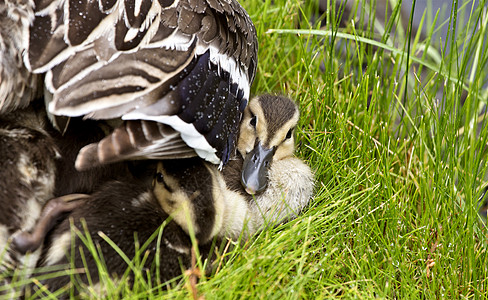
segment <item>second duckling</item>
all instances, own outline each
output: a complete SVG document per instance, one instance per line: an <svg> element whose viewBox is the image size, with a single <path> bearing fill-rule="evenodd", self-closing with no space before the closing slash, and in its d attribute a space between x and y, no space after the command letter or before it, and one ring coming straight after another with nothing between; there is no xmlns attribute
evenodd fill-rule
<svg viewBox="0 0 488 300"><path fill-rule="evenodd" d="M136 238L140 246L151 240L144 251L147 256L144 265L140 267L150 270L152 274L160 274L159 278L153 277L155 283L163 283L181 274L181 270L190 268L192 243L189 232L194 232L203 260L211 253L213 236L218 225L218 206L212 196L214 189L206 180L213 176L202 160L198 158L179 160L168 160L159 164L152 186L148 186L130 181L114 181L106 184L89 198L82 200L83 204L75 207L66 218L48 234L38 267L64 264L74 269L84 269L83 273L73 276L77 282L73 287L79 294L89 282L99 286L99 267L98 257L103 257L104 267L112 277L121 280L128 267L125 261L106 239L112 240L124 254L131 259L136 256ZM69 275L42 280L41 283L51 291L55 291L70 284L71 278ZM89 234L93 243L100 249L100 253L92 253L77 233L73 234L72 224L81 235ZM160 227L162 232L159 240L154 235ZM132 282L134 269L126 280ZM165 206L171 213L165 212ZM70 256L70 248L73 252Z"/></svg>

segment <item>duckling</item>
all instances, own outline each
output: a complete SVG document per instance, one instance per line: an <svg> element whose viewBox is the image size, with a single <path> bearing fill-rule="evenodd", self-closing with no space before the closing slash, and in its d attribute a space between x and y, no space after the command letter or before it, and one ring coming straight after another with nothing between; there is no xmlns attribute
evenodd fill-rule
<svg viewBox="0 0 488 300"><path fill-rule="evenodd" d="M241 180L246 192L252 195L263 191L267 186L268 171L274 161L285 159L292 157L294 150L294 131L299 118L299 111L297 105L289 98L282 96L275 96L266 94L253 98L245 110L243 119L240 126L240 133L237 148L243 159L242 174Z"/></svg>
<svg viewBox="0 0 488 300"><path fill-rule="evenodd" d="M314 178L310 167L301 160L292 156L295 150L294 132L299 119L299 111L297 105L289 97L264 94L252 99L244 112L244 116L240 126L240 131L237 148L239 153L232 158L228 165L223 168L223 175L227 188L232 191L237 192L246 200L248 212L247 211L248 232L252 234L267 224L274 224L295 218L309 202L312 196L314 185ZM242 231L238 230L227 234L234 237L239 236Z"/></svg>
<svg viewBox="0 0 488 300"><path fill-rule="evenodd" d="M88 141L93 141L103 135L99 127L95 122L83 121L75 118L71 120L72 125L64 135L55 130L48 123L45 113L29 109L30 114L15 111L12 115L21 115L24 122L32 122L32 120L41 120L37 124L43 122L45 138L45 142L56 150L56 157L45 153L39 153L48 167L41 170L51 176L51 180L36 184L36 190L49 190L49 193L44 193L39 196L41 206L36 208L34 214L19 204L29 196L18 192L15 185L4 186L4 193L16 193L17 197L11 197L10 204L18 206L18 212L6 211L2 219L7 219L28 213L30 217L29 228L21 228L12 235L10 249L21 255L36 251L41 245L46 234L64 214L71 211L82 202L72 202L94 192L106 182L123 178L137 183L148 182L148 173L152 177L151 171L145 170L144 163L118 163L107 166L100 166L84 171L77 171L74 167L73 163L79 149ZM36 140L20 143L14 139L13 143L3 145L9 148L2 153L9 154L13 151L17 153L18 147L32 148L31 144L35 145L39 144ZM28 158L25 163L37 165L37 160ZM92 129L88 133L80 129L80 123L84 129L88 128ZM48 199L58 197L48 202L44 207L42 206ZM37 225L31 225L37 220ZM12 172L11 168L5 170ZM53 171L55 176L52 178Z"/></svg>
<svg viewBox="0 0 488 300"><path fill-rule="evenodd" d="M13 276L23 278L29 275L40 254L39 249L29 254L10 247L12 237L20 232L34 229L44 203L53 196L55 181L55 158L59 155L54 142L45 129L45 119L38 113L34 107L16 110L0 117L0 159L1 163L0 198L0 262L0 281L5 287Z"/></svg>
<svg viewBox="0 0 488 300"><path fill-rule="evenodd" d="M167 138L148 139L147 132L132 131L130 136L123 136L123 141L116 142L117 148L90 145L90 151L81 151L75 166L80 171L100 164L132 158L175 157L188 157L188 151L216 164L225 164L234 152L240 118L249 98L250 88L256 72L258 43L255 28L247 13L236 0L168 1L141 0L89 1L50 0L46 1L7 0L0 3L0 46L0 111L8 111L29 103L27 98L10 98L11 92L19 86L17 82L31 77L44 78L45 97L53 123L59 127L57 116L82 117L86 119L105 120L110 127L125 129L127 125L120 120L151 121L167 125L182 143L166 145ZM30 86L23 84L23 92ZM25 69L31 72L24 77ZM32 94L40 89L32 89ZM31 74L44 74L37 77Z"/></svg>
<svg viewBox="0 0 488 300"><path fill-rule="evenodd" d="M200 158L165 160L158 165L158 171L151 185L136 183L132 180L108 182L88 198L80 200L84 204L74 207L67 218L63 219L47 236L41 257L38 263L39 267L70 263L70 252L73 237L75 242L73 268L86 268L87 274L76 275L82 286L88 283L88 273L93 284L97 284L99 277L98 269L95 259L77 235L73 235L70 222L83 233L83 223L84 221L94 244L99 245L108 273L120 278L128 268L123 258L97 233L102 232L116 244L127 257L132 258L136 253L134 237L136 236L142 246L158 229L163 224L161 240L153 239L147 247L147 259L143 267L155 272L155 257L159 255L160 281L164 282L181 274L181 268L190 268L192 243L189 233L192 227L204 260L211 254L213 236L216 224L216 206L212 195L214 187L205 180L212 176L211 172ZM71 280L70 275L47 279L40 281L53 292L68 284ZM186 211L175 213L175 207L185 207ZM180 217L186 213L190 216L189 221ZM167 213L163 207L167 208L171 213ZM83 246L83 253L78 249Z"/></svg>
<svg viewBox="0 0 488 300"><path fill-rule="evenodd" d="M59 195L78 193L91 193L105 181L132 174L126 164L115 164L80 172L76 171L72 165L79 149L90 141L105 134L96 131L99 127L95 124L91 125L87 122L83 122L83 128L93 128L89 134L80 135L75 126L71 126L64 136L50 126L41 98L26 108L13 111L0 117L0 161L2 162L0 188L0 250L0 282L7 287L12 277L28 277L40 255L44 237L65 211L72 209L67 205L63 207L58 205L51 209L50 205L44 206L48 200ZM8 293L15 293L19 291L12 290ZM73 125L78 121L73 119Z"/></svg>

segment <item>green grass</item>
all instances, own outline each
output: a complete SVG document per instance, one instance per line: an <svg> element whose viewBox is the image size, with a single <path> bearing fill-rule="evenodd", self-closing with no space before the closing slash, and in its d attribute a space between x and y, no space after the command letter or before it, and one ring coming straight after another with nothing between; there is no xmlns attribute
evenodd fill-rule
<svg viewBox="0 0 488 300"><path fill-rule="evenodd" d="M253 92L277 92L289 95L299 102L302 111L298 155L311 165L316 175L316 194L309 208L295 221L261 233L237 251L220 271L199 284L199 293L209 298L312 298L338 296L346 298L434 298L481 297L487 293L488 265L486 230L478 213L479 199L485 185L487 127L481 109L487 98L487 45L481 39L486 38L487 14L471 8L471 2L442 17L429 18L425 15L422 25L426 34L409 33L409 13L401 15L395 6L381 29L374 31L375 17L371 16L362 22L369 25L355 29L350 21L346 27L338 27L339 11L330 10L325 27L310 22L316 7L297 1L250 1L243 4L255 23L260 43L258 73L253 86ZM439 27L442 18L451 29L447 42L434 36L432 21ZM462 14L469 26L454 26ZM355 20L362 20L359 6ZM454 51L444 51L448 43ZM171 291L181 296L187 291ZM462 106L461 96L466 95Z"/></svg>
<svg viewBox="0 0 488 300"><path fill-rule="evenodd" d="M473 8L470 2L444 14L426 14L420 27L427 34L421 35L409 28L411 14L400 15L399 6L392 6L386 22L374 17L374 9L354 5L357 27L350 20L345 27L338 27L341 9L330 8L325 28L311 17L319 8L307 2L276 0L250 0L242 3L255 23L259 41L259 65L252 93L275 92L291 96L300 104L302 115L298 132L298 155L313 168L316 178L316 193L309 206L297 220L264 231L224 254L226 258L213 274L200 280L196 290L207 299L238 298L286 299L331 297L354 298L482 298L487 293L488 275L487 232L478 210L486 181L488 128L483 108L488 96L487 12ZM188 298L191 294L187 277L168 291L149 289L156 297ZM136 285L135 290L123 289L123 296L133 298L146 298L148 290L144 284ZM442 26L450 28L447 40L440 40L435 29ZM481 1L479 7L486 7L486 1ZM445 51L448 44L453 51Z"/></svg>

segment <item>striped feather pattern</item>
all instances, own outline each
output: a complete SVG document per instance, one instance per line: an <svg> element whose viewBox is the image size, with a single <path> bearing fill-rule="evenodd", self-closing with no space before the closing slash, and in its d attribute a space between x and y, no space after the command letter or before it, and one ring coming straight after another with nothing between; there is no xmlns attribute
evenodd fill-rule
<svg viewBox="0 0 488 300"><path fill-rule="evenodd" d="M192 157L196 156L195 151L187 146L181 139L178 133L171 127L157 122L136 120L138 121L127 121L121 126L117 128L110 134L99 142L90 144L81 149L76 161L75 166L78 170L85 170L94 166L119 161L129 158L133 159L144 158L163 158L167 159Z"/></svg>
<svg viewBox="0 0 488 300"><path fill-rule="evenodd" d="M26 65L35 73L46 73L45 84L49 92L53 94L48 110L55 115L74 116L97 119L151 120L168 125L178 132L185 143L202 157L214 163L226 163L235 148L235 141L242 112L248 101L250 88L256 70L257 46L255 29L244 9L234 0L36 0L35 18L30 28L29 47L26 56ZM106 152L93 150L95 145L88 146L79 156L80 165L89 166L107 162L141 157L162 158L168 156L162 149L170 149L170 157L178 156L173 148L162 146L161 141L142 147L129 143L122 133L128 130L124 126L118 133L114 132L110 137L112 146L123 147L107 157L98 157ZM189 151L179 147L182 156L186 157ZM103 140L95 149L104 149Z"/></svg>

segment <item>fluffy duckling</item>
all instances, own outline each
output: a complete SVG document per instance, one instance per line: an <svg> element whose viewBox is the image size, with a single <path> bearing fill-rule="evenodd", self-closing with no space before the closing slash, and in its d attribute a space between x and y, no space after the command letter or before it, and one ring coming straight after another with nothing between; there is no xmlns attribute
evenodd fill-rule
<svg viewBox="0 0 488 300"><path fill-rule="evenodd" d="M200 251L204 260L211 251L211 241L219 225L216 217L219 204L216 204L212 194L215 190L205 179L212 177L213 170L206 167L205 163L199 158L163 161L159 165L152 186L149 186L131 181L115 181L107 183L87 199L79 200L84 203L73 208L69 215L48 234L38 266L47 266L62 264L69 264L72 238L75 242L73 268L86 268L92 283L97 284L99 274L95 259L77 235L72 235L70 222L84 234L82 222L85 222L94 244L99 245L108 273L120 278L128 268L123 258L97 233L102 232L116 244L130 259L136 255L134 236L142 246L158 229L164 223L160 245L156 237L149 243L146 262L144 266L155 274L155 256L159 255L159 265L160 281L164 282L181 274L181 268L190 268L192 243L189 234L192 229L200 246ZM41 281L53 292L71 282L70 276L62 276ZM82 286L88 283L87 274L79 274L75 276ZM80 251L79 247L83 247L83 255Z"/></svg>
<svg viewBox="0 0 488 300"><path fill-rule="evenodd" d="M90 128L90 132L79 131L76 124L82 120L72 119L73 124L64 135L53 129L47 117L42 101L31 102L30 107L13 111L0 117L0 161L2 162L0 188L0 258L0 282L4 287L8 285L11 278L17 274L28 277L40 254L42 243L47 232L65 212L71 209L68 204L64 206L56 205L44 206L49 199L58 196L75 193L91 193L104 182L118 177L129 176L130 172L125 164L115 164L108 166L94 168L80 173L74 169L73 162L80 148L88 142L93 142L105 135L94 122L83 122L83 129ZM8 293L16 293L12 290Z"/></svg>
<svg viewBox="0 0 488 300"><path fill-rule="evenodd" d="M240 126L240 133L237 148L244 160L242 168L242 183L246 192L252 195L262 192L267 186L268 172L274 161L285 159L292 157L294 150L294 130L297 124L299 117L299 111L297 105L289 98L282 96L276 96L265 94L258 97L253 98L244 112L244 116Z"/></svg>
<svg viewBox="0 0 488 300"><path fill-rule="evenodd" d="M252 99L244 112L244 116L241 122L237 149L241 155L235 156L223 170L223 175L227 188L238 193L246 200L248 212L247 217L249 232L253 233L269 222L273 223L282 222L294 218L309 202L312 196L314 184L313 174L309 166L293 155L295 149L294 132L299 119L299 111L297 105L288 97L265 94ZM241 232L237 230L228 236L238 236Z"/></svg>
<svg viewBox="0 0 488 300"><path fill-rule="evenodd" d="M1 164L0 175L0 233L0 281L5 287L13 275L14 269L16 274L20 276L28 276L40 253L39 248L28 255L23 251L10 247L12 237L20 232L34 229L44 203L53 196L55 184L55 158L59 155L54 142L44 128L46 124L42 114L38 113L34 107L21 110L17 110L1 117L0 122L0 160Z"/></svg>

